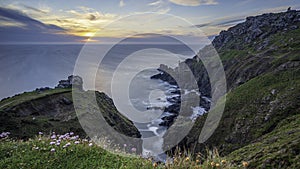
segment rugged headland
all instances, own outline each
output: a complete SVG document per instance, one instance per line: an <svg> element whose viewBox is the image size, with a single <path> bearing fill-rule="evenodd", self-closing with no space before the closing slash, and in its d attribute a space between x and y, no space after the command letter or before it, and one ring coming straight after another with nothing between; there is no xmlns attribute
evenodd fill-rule
<svg viewBox="0 0 300 169"><path fill-rule="evenodd" d="M197 81L201 97L211 97L211 89L208 75L201 60L202 57L206 57L213 47L218 53L222 61L225 71L228 91L225 109L221 120L216 130L210 138L203 144L198 144L198 138L207 116L207 114L198 117L193 128L187 136L180 142L179 146L184 149L188 149L192 152L196 153L198 152L205 153L207 147L211 148L216 147L223 156L227 156L236 162L244 160L249 161L249 168L297 168L299 165L300 139L300 125L299 121L300 101L300 11L293 10L289 10L281 13L271 13L246 18L246 21L221 32L212 42L212 44L205 47L199 51L198 55L191 59L187 59L183 64L179 64L179 67L173 70L164 65L159 68L161 73L151 78L160 79L176 85L176 81L172 77L182 74L181 70L185 70L180 66L188 65L192 71ZM179 110L180 103L173 105L172 110ZM168 136L177 135L169 131ZM207 108L207 104L199 103Z"/></svg>
<svg viewBox="0 0 300 169"><path fill-rule="evenodd" d="M207 117L207 113L196 118L194 125L187 136L178 144L179 148L187 149L195 155L199 153L205 154L207 149L217 148L221 156L228 160L228 168L234 167L263 168L299 168L300 150L300 56L300 11L290 10L280 13L271 13L246 18L246 21L228 29L216 36L212 43L199 51L198 55L181 63L177 68L172 69L162 64L159 69L161 73L153 76L154 79L160 79L174 85L178 85L172 76L181 76L187 65L191 69L197 81L200 105L206 110L210 110L211 86L207 72L201 60L213 49L218 52L224 66L227 83L226 106L221 120L212 136L203 144L198 144L198 138ZM58 133L75 132L82 137L87 137L80 124L74 108L72 94L74 85L80 97L87 98L92 94L96 96L96 101L106 122L117 131L128 136L140 138L141 136L137 128L117 110L112 101L106 94L95 91L82 91L82 78L76 76L71 76L66 80L61 80L56 88L40 88L30 92L25 92L0 101L0 131L9 131L12 138L23 139L34 138L39 131L50 134L54 131ZM0 149L8 152L1 154L3 166L7 166L6 160L19 160L9 152L20 145L24 147L29 145L29 153L23 153L21 149L15 151L25 156L31 153L38 156L31 157L24 161L15 163L22 165L30 161L29 159L38 159L42 153L44 159L51 159L53 152L35 152L31 146L42 143L38 142L23 142L17 143L4 141ZM119 157L111 155L99 148L81 147L77 152L79 157L87 157L89 163L100 157L103 161L95 160L98 165L109 163L108 167L115 166L123 166L123 164L117 165ZM177 117L180 106L181 95L170 99L173 104L164 110L175 114L164 119L163 126L171 126L180 128L182 124L173 123ZM62 153L60 157L68 157L67 161L61 161L62 165L71 161L79 163L70 150L61 149ZM180 160L180 166L187 167L198 165L197 162L189 162L191 157ZM90 111L78 116L89 116L91 121L94 122L94 110L91 106ZM139 161L139 167L144 167L144 161L135 160L126 158L127 168L134 161ZM206 161L201 159L207 168L215 168L214 161ZM176 137L179 131L171 130L166 133L169 138ZM65 158L55 158L52 164L56 164ZM173 92L180 95L183 89ZM175 148L168 152L173 154ZM177 169L176 163L174 159L174 165ZM171 72L171 76L165 72ZM188 84L183 87L189 88ZM221 160L217 164L222 164ZM153 167L151 163L148 167Z"/></svg>
<svg viewBox="0 0 300 169"><path fill-rule="evenodd" d="M55 89L46 87L44 88L39 88L34 91L15 95L15 96L1 100L0 105L0 116L1 120L0 129L2 131L10 131L13 138L26 139L34 137L40 130L46 133L56 132L59 133L64 133L72 131L77 133L82 137L87 137L78 120L78 115L75 111L72 95L72 90L76 89L79 96L78 97L86 98L91 95L95 95L97 103L104 119L105 119L107 123L117 131L131 137L140 138L141 136L139 132L130 120L129 120L120 113L118 111L114 105L112 99L105 94L97 91L83 91L82 88L83 80L78 76L69 76L67 80L61 80ZM92 116L97 110L91 109L90 112L85 113ZM86 104L85 102L82 106Z"/></svg>

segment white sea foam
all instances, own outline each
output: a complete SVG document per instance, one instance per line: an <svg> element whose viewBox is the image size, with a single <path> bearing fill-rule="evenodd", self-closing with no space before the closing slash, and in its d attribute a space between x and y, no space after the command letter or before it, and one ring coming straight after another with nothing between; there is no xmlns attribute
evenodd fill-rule
<svg viewBox="0 0 300 169"><path fill-rule="evenodd" d="M193 111L193 113L190 117L191 121L192 119L193 121L197 119L197 117L201 116L206 113L206 112L205 108L201 107L192 107Z"/></svg>

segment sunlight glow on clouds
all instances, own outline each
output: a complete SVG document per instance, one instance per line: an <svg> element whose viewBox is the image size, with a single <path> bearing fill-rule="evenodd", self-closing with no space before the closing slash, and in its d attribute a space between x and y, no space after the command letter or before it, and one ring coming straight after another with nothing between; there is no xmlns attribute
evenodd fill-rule
<svg viewBox="0 0 300 169"><path fill-rule="evenodd" d="M178 5L189 6L193 6L208 5L214 5L219 4L214 0L169 0L169 1Z"/></svg>
<svg viewBox="0 0 300 169"><path fill-rule="evenodd" d="M25 22L0 15L0 29L6 30L10 29L12 30L33 29L37 30L42 28L41 32L46 33L52 33L69 36L74 35L90 40L91 35L108 38L118 38L125 37L129 34L142 33L148 33L171 34L183 36L183 35L190 36L191 34L190 29L181 26L179 22L166 20L163 16L171 15L186 19L194 25L202 30L209 36L218 34L222 30L241 22L248 16L255 15L267 12L276 12L285 11L290 5L294 9L300 6L300 4L290 0L271 3L266 2L271 0L260 1L258 0L248 0L244 1L232 0L228 0L228 3L223 3L219 0L141 0L137 1L125 0L107 1L103 0L95 1L78 1L80 0L67 1L51 0L53 1L33 0L21 1L17 0L15 1L0 1L0 7L9 10L15 10L15 12L27 17L27 21ZM126 21L115 27L106 27L111 23L124 17L133 15L137 15L145 12L162 14L161 17L152 18L148 15L142 15L133 19ZM149 25L140 25L146 21ZM39 27L35 27L35 22L39 23Z"/></svg>

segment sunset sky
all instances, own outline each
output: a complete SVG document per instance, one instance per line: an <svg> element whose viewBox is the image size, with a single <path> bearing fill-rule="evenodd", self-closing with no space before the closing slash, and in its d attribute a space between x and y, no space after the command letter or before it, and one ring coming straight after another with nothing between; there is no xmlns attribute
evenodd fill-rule
<svg viewBox="0 0 300 169"><path fill-rule="evenodd" d="M87 40L93 35L106 38L121 38L129 34L138 33L169 33L184 36L190 36L189 27L183 26L177 19L165 21L162 16L166 15L181 18L201 29L207 36L213 36L217 34L221 31L242 21L248 16L271 12L277 12L284 11L289 7L296 9L300 9L300 1L294 0L221 0L96 0L92 1L86 0L72 0L68 1L56 0L36 0L16 1L2 0L0 3L0 27L1 43L26 41L27 42L50 41L60 41L60 37L64 37L62 41L76 41ZM145 12L160 13L161 17L151 18L151 15L139 15ZM151 26L141 27L136 23L143 23L145 20L151 22ZM116 22L116 20L120 22L115 27L107 26L108 23ZM121 21L123 17L133 16L131 15L138 15L137 17Z"/></svg>

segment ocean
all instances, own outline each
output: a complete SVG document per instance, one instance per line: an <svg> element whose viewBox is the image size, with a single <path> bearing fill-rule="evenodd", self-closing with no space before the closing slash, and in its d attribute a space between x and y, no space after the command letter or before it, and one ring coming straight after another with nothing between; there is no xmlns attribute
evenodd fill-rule
<svg viewBox="0 0 300 169"><path fill-rule="evenodd" d="M157 156L160 154L159 160L163 160L167 157L162 153L163 135L167 128L159 125L162 122L161 117L171 115L164 112L160 108L170 105L171 103L167 101L166 97L172 97L171 89L176 89L176 86L169 85L168 83L157 80L150 79L151 76L159 73L156 69L162 63L174 68L177 66L178 62L194 56L195 54L191 49L186 46L178 45L171 45L150 46L131 44L114 46L105 56L100 65L96 65L90 62L91 66L84 70L97 69L96 80L96 90L103 91L114 99L117 109L123 114L131 119L140 131L144 140L143 145L143 156ZM0 92L0 98L3 98L27 91L31 91L37 88L44 87L55 87L59 80L65 79L73 73L74 66L83 46L81 45L36 45L0 45L0 81L1 85ZM131 111L133 108L135 113L143 113L143 119L132 119L134 115ZM101 49L107 46L95 45L94 47L101 56ZM89 89L88 85L84 85L84 89ZM83 79L84 81L88 82L88 79Z"/></svg>

